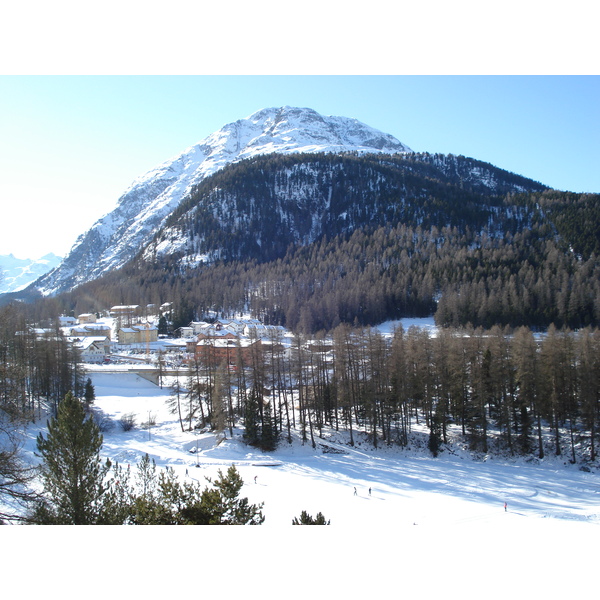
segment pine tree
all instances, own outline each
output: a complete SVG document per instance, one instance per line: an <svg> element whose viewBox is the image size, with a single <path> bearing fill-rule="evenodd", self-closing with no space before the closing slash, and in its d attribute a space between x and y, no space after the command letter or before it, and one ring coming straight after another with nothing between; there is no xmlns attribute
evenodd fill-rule
<svg viewBox="0 0 600 600"><path fill-rule="evenodd" d="M95 389L90 378L88 378L85 384L84 393L84 397L86 402L88 403L92 403L95 399Z"/></svg>
<svg viewBox="0 0 600 600"><path fill-rule="evenodd" d="M261 511L263 504L251 505L247 498L238 498L244 482L233 465L228 470L226 476L219 470L219 477L211 487L201 488L197 482L186 481L182 483L171 469L162 470L157 475L155 462L146 455L138 466L137 487L130 492L129 515L126 523L142 525L259 525L265 520Z"/></svg>
<svg viewBox="0 0 600 600"><path fill-rule="evenodd" d="M313 517L305 511L302 511L300 518L296 517L292 520L292 525L331 525L329 520L326 521L324 516L321 512L317 513L316 517Z"/></svg>
<svg viewBox="0 0 600 600"><path fill-rule="evenodd" d="M158 334L161 335L167 335L169 331L168 328L168 322L164 314L160 314L159 320L158 323Z"/></svg>
<svg viewBox="0 0 600 600"><path fill-rule="evenodd" d="M430 432L428 440L428 447L433 457L437 457L439 453L441 445L441 422L442 418L440 415L440 408L439 405L430 420Z"/></svg>
<svg viewBox="0 0 600 600"><path fill-rule="evenodd" d="M59 404L57 416L49 421L47 439L40 433L37 439L38 452L43 461L40 468L44 489L45 501L38 505L33 516L33 522L53 524L94 524L100 511L100 500L105 490L104 479L111 464L102 465L99 454L103 439L99 428L92 419L87 419L81 402L70 391Z"/></svg>
<svg viewBox="0 0 600 600"><path fill-rule="evenodd" d="M214 482L214 486L218 495L218 505L215 512L219 515L219 524L226 525L238 525L242 524L255 525L263 524L264 518L261 511L263 504L255 505L249 504L248 498L238 498L244 482L234 465L230 465L225 476L219 469L219 478Z"/></svg>
<svg viewBox="0 0 600 600"><path fill-rule="evenodd" d="M259 412L259 402L263 401L254 385L248 395L247 395L244 407L244 424L245 428L244 437L247 443L251 445L257 444L259 440L259 421L260 417Z"/></svg>
<svg viewBox="0 0 600 600"><path fill-rule="evenodd" d="M278 441L278 432L273 418L270 401L264 404L263 413L263 419L260 440L260 445L263 450L272 451L276 449Z"/></svg>

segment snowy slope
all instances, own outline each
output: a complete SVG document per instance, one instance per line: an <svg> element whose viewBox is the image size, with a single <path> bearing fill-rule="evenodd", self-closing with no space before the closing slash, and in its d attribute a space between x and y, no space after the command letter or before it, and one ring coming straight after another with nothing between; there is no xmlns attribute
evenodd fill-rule
<svg viewBox="0 0 600 600"><path fill-rule="evenodd" d="M134 412L140 424L153 414L157 424L149 431L138 428L126 433L116 427L104 433L103 455L133 468L146 452L160 468L170 467L183 479L197 480L201 485L234 463L245 482L241 495L254 503L264 502L265 524L255 528L141 528L61 528L62 543L75 549L69 557L70 568L89 569L90 554L79 550L91 540L114 585L134 584L137 596L166 597L179 587L183 596L199 577L204 591L224 592L226 580L213 574L235 575L242 596L259 597L265 570L287 580L282 591L294 598L314 592L352 599L383 593L393 598L413 593L419 598L562 598L593 595L596 587L597 556L593 549L600 523L600 486L596 472L582 472L559 457L551 457L535 465L520 459L473 461L466 455L444 453L434 460L424 449L373 449L367 445L350 448L330 439L325 443L345 453L321 453L297 441L268 455L229 439L216 446L214 435L182 432L176 416L168 412L165 402L170 393L133 374L102 372L102 366L92 376L97 398L94 407L115 421L123 414ZM21 556L31 545L32 528L49 549L54 548L56 528L6 527L15 568L31 569ZM290 521L304 509L314 516L319 511L332 521L330 527L308 530L292 527ZM43 417L24 433L24 451L33 463L36 433L47 434ZM45 558L37 568L53 579ZM105 596L105 585L100 585L98 597Z"/></svg>
<svg viewBox="0 0 600 600"><path fill-rule="evenodd" d="M0 294L10 292L15 292L23 289L40 277L53 269L61 262L62 258L50 253L38 259L21 259L17 258L12 254L0 256Z"/></svg>
<svg viewBox="0 0 600 600"><path fill-rule="evenodd" d="M246 118L227 125L177 156L137 178L121 197L115 209L95 223L91 229L79 237L68 255L59 267L36 283L36 288L48 295L66 290L121 266L141 248L192 188L207 176L235 161L263 154L276 153L357 151L362 152L402 153L412 151L395 138L352 119L343 117L325 117L308 108L281 107L261 110Z"/></svg>
<svg viewBox="0 0 600 600"><path fill-rule="evenodd" d="M138 423L146 422L150 412L157 420L150 433L141 429L125 433L116 428L105 434L103 454L121 463L135 465L146 451L161 466L171 466L184 478L185 472L203 482L203 478L235 463L248 486L244 491L252 502L265 502L265 527L284 527L304 509L314 515L321 510L336 528L375 525L383 527L392 520L398 528L415 526L435 527L441 523L480 526L513 520L553 519L600 525L600 489L596 473L581 471L560 457L534 464L522 459L506 459L487 457L487 461L474 461L468 452L444 452L434 460L426 449L393 447L376 450L368 443L359 443L353 448L345 444L344 436L326 431L327 439L315 438L319 449L313 450L309 442L303 446L298 436L292 446L283 441L274 453L265 453L245 445L236 436L217 445L214 433L182 432L176 415L170 413L165 402L171 392L169 388L161 389L136 375L102 373L103 367L91 374L97 395L96 406L106 415L116 420L123 414L136 413ZM340 453L322 453L323 445ZM503 502L507 502L510 515L505 515Z"/></svg>

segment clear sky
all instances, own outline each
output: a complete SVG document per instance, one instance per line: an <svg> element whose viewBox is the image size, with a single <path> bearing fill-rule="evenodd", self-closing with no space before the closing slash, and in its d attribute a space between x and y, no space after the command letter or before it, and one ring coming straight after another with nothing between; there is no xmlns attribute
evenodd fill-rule
<svg viewBox="0 0 600 600"><path fill-rule="evenodd" d="M253 31L235 45L234 54L244 63L239 71L215 61L211 68L194 69L189 60L181 62L178 76L168 74L179 52L189 58L190 41L171 47L168 57L150 68L142 60L137 71L124 59L124 74L117 55L107 68L77 68L67 60L65 68L50 68L42 62L46 51L53 59L64 47L50 44L19 68L0 68L0 254L12 253L19 258L36 258L50 251L64 256L79 235L115 206L119 198L136 177L188 148L225 124L248 116L261 108L286 105L312 108L322 114L352 117L392 135L416 151L461 154L488 162L559 189L580 192L600 192L600 77L596 75L439 75L435 60L421 69L398 68L398 74L384 61L381 71L343 62L342 55L356 56L357 43L336 46L336 63L324 61L324 73L314 67L314 53L305 68L299 67L296 51L287 76L279 61L288 48L314 48L316 42L287 35L262 58L262 68L247 72L247 56L264 42L265 27ZM197 51L196 64L210 56L210 40L199 35L191 40ZM402 27L397 21L394 42L398 57L411 53L415 46L402 44ZM97 53L123 43L122 38L105 38ZM371 36L368 55L377 57L379 48ZM38 23L33 32L50 39L50 33ZM450 51L437 48L441 65ZM78 47L70 46L68 57L78 56ZM54 28L51 39L63 40ZM466 69L454 69L453 73L470 72ZM513 62L509 72L519 72ZM322 51L331 58L331 48ZM314 32L323 34L322 24ZM80 44L85 36L78 31Z"/></svg>

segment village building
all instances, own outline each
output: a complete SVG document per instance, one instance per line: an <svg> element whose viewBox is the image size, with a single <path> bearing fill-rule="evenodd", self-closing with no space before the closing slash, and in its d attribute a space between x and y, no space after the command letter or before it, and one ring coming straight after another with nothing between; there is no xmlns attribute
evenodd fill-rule
<svg viewBox="0 0 600 600"><path fill-rule="evenodd" d="M118 305L111 307L109 312L110 316L115 318L120 317L130 318L139 315L140 311L140 305Z"/></svg>
<svg viewBox="0 0 600 600"><path fill-rule="evenodd" d="M213 329L214 328L213 324L202 321L197 322L193 321L188 325L192 330L192 335L196 335L200 333L204 333Z"/></svg>
<svg viewBox="0 0 600 600"><path fill-rule="evenodd" d="M75 326L78 322L77 318L76 318L72 316L66 316L62 315L58 317L59 328L60 327L64 327Z"/></svg>
<svg viewBox="0 0 600 600"><path fill-rule="evenodd" d="M41 328L29 327L28 332L33 334L39 340L43 340L45 339L50 340L54 340L58 339L57 337L57 333L54 329L48 328ZM23 335L23 332L17 332L17 335Z"/></svg>
<svg viewBox="0 0 600 600"><path fill-rule="evenodd" d="M92 363L102 363L110 353L110 340L104 336L98 336L96 337L86 337L73 341L73 346L79 350L83 362Z"/></svg>
<svg viewBox="0 0 600 600"><path fill-rule="evenodd" d="M242 320L234 319L229 320L221 320L217 322L222 328L233 332L238 335L244 335L244 331L246 323Z"/></svg>
<svg viewBox="0 0 600 600"><path fill-rule="evenodd" d="M155 325L148 323L145 324L140 323L127 327L122 327L118 329L117 336L117 343L120 345L127 345L149 343L156 342L158 339L158 329Z"/></svg>
<svg viewBox="0 0 600 600"><path fill-rule="evenodd" d="M208 330L197 334L197 340L206 339L227 339L234 340L240 337L233 332L228 330L220 329L216 329L212 330Z"/></svg>
<svg viewBox="0 0 600 600"><path fill-rule="evenodd" d="M175 333L176 333L177 337L184 338L190 338L194 336L194 332L193 327L189 326L183 326L178 329L177 329Z"/></svg>
<svg viewBox="0 0 600 600"><path fill-rule="evenodd" d="M84 325L80 325L70 328L68 335L71 337L76 337L80 338L87 337L98 337L96 336L107 337L110 341L111 335L111 327L108 325L100 323L91 323Z"/></svg>
<svg viewBox="0 0 600 600"><path fill-rule="evenodd" d="M253 354L260 353L262 349L262 345L260 340L251 340L247 338L242 338L234 336L225 335L217 338L213 337L203 338L198 340L195 346L195 357L198 362L215 367L224 364L230 367L237 367L240 360L245 364L251 364Z"/></svg>
<svg viewBox="0 0 600 600"><path fill-rule="evenodd" d="M273 337L277 335L283 336L286 332L285 327L273 325L265 325L257 320L250 320L243 323L244 324L243 334L249 337L254 336L254 337L267 338Z"/></svg>
<svg viewBox="0 0 600 600"><path fill-rule="evenodd" d="M80 325L91 323L96 323L97 319L95 314L91 313L85 313L78 315L77 319Z"/></svg>

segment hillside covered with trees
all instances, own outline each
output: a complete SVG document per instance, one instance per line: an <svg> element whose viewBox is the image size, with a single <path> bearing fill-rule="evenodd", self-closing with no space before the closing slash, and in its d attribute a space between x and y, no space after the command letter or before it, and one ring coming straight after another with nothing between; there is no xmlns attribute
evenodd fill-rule
<svg viewBox="0 0 600 600"><path fill-rule="evenodd" d="M599 195L551 191L536 183L471 159L433 155L386 157L347 155L296 155L261 157L232 165L204 181L178 208L152 242L122 269L31 307L37 317L60 313L99 311L114 304L174 302L176 327L215 311L226 316L243 310L269 323L308 333L335 328L340 323L368 325L405 316L435 315L438 325L521 326L543 329L552 324L574 328L600 324L600 264Z"/></svg>

